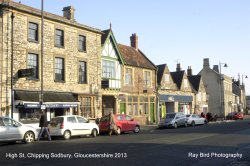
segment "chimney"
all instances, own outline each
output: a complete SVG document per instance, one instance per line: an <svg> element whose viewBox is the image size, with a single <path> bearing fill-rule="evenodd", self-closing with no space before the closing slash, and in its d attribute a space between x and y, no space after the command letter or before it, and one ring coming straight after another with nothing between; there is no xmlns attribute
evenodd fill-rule
<svg viewBox="0 0 250 166"><path fill-rule="evenodd" d="M177 71L181 71L181 68L180 63L177 63L176 71L179 72Z"/></svg>
<svg viewBox="0 0 250 166"><path fill-rule="evenodd" d="M69 20L74 21L74 14L75 8L72 6L66 6L68 7L64 7L63 10L63 16Z"/></svg>
<svg viewBox="0 0 250 166"><path fill-rule="evenodd" d="M131 47L136 48L134 49L138 50L138 37L136 33L132 34L132 36L130 38L131 43Z"/></svg>
<svg viewBox="0 0 250 166"><path fill-rule="evenodd" d="M192 76L192 70L191 66L188 66L187 73L188 76Z"/></svg>
<svg viewBox="0 0 250 166"><path fill-rule="evenodd" d="M219 73L219 69L218 65L213 65L213 70L217 72L218 73Z"/></svg>
<svg viewBox="0 0 250 166"><path fill-rule="evenodd" d="M209 62L209 58L205 58L204 60L203 58L203 68L210 68Z"/></svg>

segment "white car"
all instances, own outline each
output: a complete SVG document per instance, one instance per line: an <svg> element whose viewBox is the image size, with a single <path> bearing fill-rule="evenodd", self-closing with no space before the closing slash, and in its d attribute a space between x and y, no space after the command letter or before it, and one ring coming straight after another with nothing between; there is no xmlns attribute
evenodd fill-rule
<svg viewBox="0 0 250 166"><path fill-rule="evenodd" d="M52 119L49 124L49 129L51 137L52 136L63 136L65 140L66 139L70 139L72 135L73 136L91 135L94 137L96 137L99 133L99 128L96 123L90 123L89 120L81 116L75 115L67 115L65 116L60 116L52 118Z"/></svg>
<svg viewBox="0 0 250 166"><path fill-rule="evenodd" d="M26 143L30 143L36 140L38 136L38 133L36 129L30 126L25 125L10 118L6 117L0 117L0 141L3 142L9 142L22 141Z"/></svg>
<svg viewBox="0 0 250 166"><path fill-rule="evenodd" d="M206 119L202 117L198 116L200 115L194 114L189 114L191 115L186 115L187 119L187 121L188 125L192 126L199 125L203 125L207 123Z"/></svg>

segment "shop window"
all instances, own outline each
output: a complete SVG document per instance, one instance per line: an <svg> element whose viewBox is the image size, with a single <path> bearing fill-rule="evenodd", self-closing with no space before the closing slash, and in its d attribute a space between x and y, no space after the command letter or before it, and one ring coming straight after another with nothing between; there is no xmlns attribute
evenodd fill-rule
<svg viewBox="0 0 250 166"><path fill-rule="evenodd" d="M81 105L80 107L81 111L81 115L86 118L93 117L92 113L91 104L91 98L89 97L85 97L81 98Z"/></svg>
<svg viewBox="0 0 250 166"><path fill-rule="evenodd" d="M25 123L23 124L34 123L39 123L40 115L40 109L19 109L20 111L20 122Z"/></svg>

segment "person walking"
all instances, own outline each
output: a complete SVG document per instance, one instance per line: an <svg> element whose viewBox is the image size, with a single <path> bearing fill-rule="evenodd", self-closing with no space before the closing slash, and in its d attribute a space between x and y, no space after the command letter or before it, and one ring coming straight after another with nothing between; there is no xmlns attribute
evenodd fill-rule
<svg viewBox="0 0 250 166"><path fill-rule="evenodd" d="M110 124L109 129L109 136L111 136L113 131L114 132L115 132L118 137L118 134L117 129L115 115L114 117L113 111L110 111L109 124Z"/></svg>
<svg viewBox="0 0 250 166"><path fill-rule="evenodd" d="M45 131L47 135L49 141L51 141L51 137L49 132L48 129L48 125L47 118L46 114L44 110L42 110L42 114L40 118L39 127L41 127L41 129L38 136L38 141L39 141L41 137L44 132Z"/></svg>

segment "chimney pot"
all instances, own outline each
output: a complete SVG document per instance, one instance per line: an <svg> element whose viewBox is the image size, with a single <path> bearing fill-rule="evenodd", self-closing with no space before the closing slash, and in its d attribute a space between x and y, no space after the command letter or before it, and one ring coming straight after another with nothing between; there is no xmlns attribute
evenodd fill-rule
<svg viewBox="0 0 250 166"><path fill-rule="evenodd" d="M209 59L210 58L205 58L203 61L203 68L210 68Z"/></svg>
<svg viewBox="0 0 250 166"><path fill-rule="evenodd" d="M69 20L74 21L74 14L75 8L72 6L66 6L68 7L64 7L63 10L63 16Z"/></svg>
<svg viewBox="0 0 250 166"><path fill-rule="evenodd" d="M187 74L188 76L192 76L192 70L191 66L188 66Z"/></svg>
<svg viewBox="0 0 250 166"><path fill-rule="evenodd" d="M138 50L138 37L136 33L132 34L132 36L130 38L131 43L131 47L136 48L134 49Z"/></svg>
<svg viewBox="0 0 250 166"><path fill-rule="evenodd" d="M218 65L213 65L213 70L217 72L218 73L219 73L219 69Z"/></svg>
<svg viewBox="0 0 250 166"><path fill-rule="evenodd" d="M181 71L181 67L180 63L177 63L176 71Z"/></svg>

